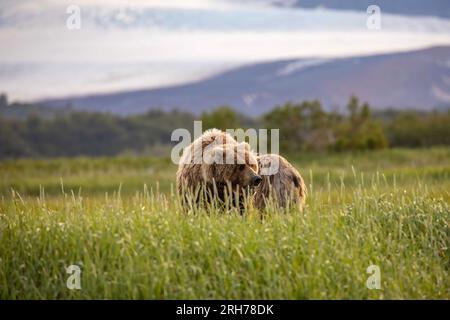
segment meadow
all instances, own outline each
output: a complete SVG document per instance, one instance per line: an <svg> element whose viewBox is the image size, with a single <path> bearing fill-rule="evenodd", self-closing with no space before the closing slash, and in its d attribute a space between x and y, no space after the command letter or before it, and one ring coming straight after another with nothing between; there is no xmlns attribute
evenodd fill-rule
<svg viewBox="0 0 450 320"><path fill-rule="evenodd" d="M176 166L167 158L135 157L14 160L0 161L0 299L450 299L450 148L396 149L357 153L327 154L294 154L286 157L299 169L308 187L309 194L304 212L267 212L263 218L251 208L242 216L235 212L202 212L187 214L182 211L174 187ZM65 284L69 276L65 270L70 264L81 267L81 290L69 290ZM381 289L368 289L366 284L370 264L380 268Z"/></svg>

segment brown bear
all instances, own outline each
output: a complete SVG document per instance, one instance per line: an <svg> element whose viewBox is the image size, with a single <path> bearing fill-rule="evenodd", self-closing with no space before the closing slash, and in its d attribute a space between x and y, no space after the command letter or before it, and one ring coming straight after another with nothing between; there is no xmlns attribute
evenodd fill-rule
<svg viewBox="0 0 450 320"><path fill-rule="evenodd" d="M254 206L262 212L269 203L273 203L276 208L291 208L295 206L302 211L307 193L306 185L298 171L283 157L275 154L265 154L258 157L259 173L263 180L256 188L253 200Z"/></svg>
<svg viewBox="0 0 450 320"><path fill-rule="evenodd" d="M185 207L202 204L207 205L217 200L242 210L245 206L245 196L249 194L249 187L255 186L263 180L258 174L258 165L256 156L251 150L249 145L245 142L239 143L229 134L216 129L212 129L207 131L200 137L183 150L183 155L182 155L177 173L177 189L180 196Z"/></svg>

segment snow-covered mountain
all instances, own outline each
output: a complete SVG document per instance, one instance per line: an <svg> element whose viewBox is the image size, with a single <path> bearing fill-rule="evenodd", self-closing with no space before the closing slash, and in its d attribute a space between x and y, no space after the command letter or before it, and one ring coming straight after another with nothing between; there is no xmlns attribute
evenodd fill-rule
<svg viewBox="0 0 450 320"><path fill-rule="evenodd" d="M251 65L235 69L196 83L159 89L133 91L83 97L74 97L56 100L42 101L43 104L55 107L71 105L77 109L96 111L105 111L121 114L140 113L153 108L171 109L176 108L197 113L215 106L231 105L241 112L253 115L258 115L270 109L274 106L289 101L302 101L308 99L318 99L328 108L343 107L353 93L376 108L411 108L425 110L450 107L450 47L436 47L430 49L401 53L337 59L305 59L281 61Z"/></svg>
<svg viewBox="0 0 450 320"><path fill-rule="evenodd" d="M249 0L252 1L258 1L272 4L276 6L290 7L314 8L318 7L342 10L351 10L356 11L365 10L370 5L376 4L381 8L383 12L406 15L419 16L435 16L449 18L450 16L450 2L446 0L378 0L376 1L370 0L299 0Z"/></svg>

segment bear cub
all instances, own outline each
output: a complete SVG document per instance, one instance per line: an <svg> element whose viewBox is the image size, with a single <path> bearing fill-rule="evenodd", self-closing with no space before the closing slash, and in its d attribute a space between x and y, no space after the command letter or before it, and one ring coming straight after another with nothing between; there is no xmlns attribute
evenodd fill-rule
<svg viewBox="0 0 450 320"><path fill-rule="evenodd" d="M253 200L254 206L262 212L270 202L279 208L291 208L294 206L302 211L307 193L306 186L303 179L297 170L283 157L275 154L260 155L257 159L258 163L259 173L262 177L262 181L256 188Z"/></svg>

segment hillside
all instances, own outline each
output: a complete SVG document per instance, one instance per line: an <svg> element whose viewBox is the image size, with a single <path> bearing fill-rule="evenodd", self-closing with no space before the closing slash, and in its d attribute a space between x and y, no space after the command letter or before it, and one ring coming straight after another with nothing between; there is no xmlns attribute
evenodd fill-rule
<svg viewBox="0 0 450 320"><path fill-rule="evenodd" d="M137 114L156 107L168 110L175 108L196 113L221 105L230 105L247 114L258 115L270 109L275 105L289 101L302 101L308 99L319 99L327 109L345 105L350 95L354 94L364 100L369 101L374 108L382 109L390 107L429 110L436 108L447 108L450 104L450 47L435 47L429 49L407 52L330 60L308 59L278 61L244 66L195 83L156 89L129 91L80 97L71 97L39 102L48 106L59 107L70 105L76 109L111 112L118 114Z"/></svg>
<svg viewBox="0 0 450 320"><path fill-rule="evenodd" d="M430 0L426 1L420 0L379 0L375 2L370 0L348 0L344 1L340 0L295 0L293 1L284 1L284 3L290 3L292 6L306 8L312 8L321 7L340 10L348 10L365 11L368 6L375 4L379 6L383 12L406 15L427 16L450 17L450 2L446 0ZM282 0L277 2L283 4Z"/></svg>

